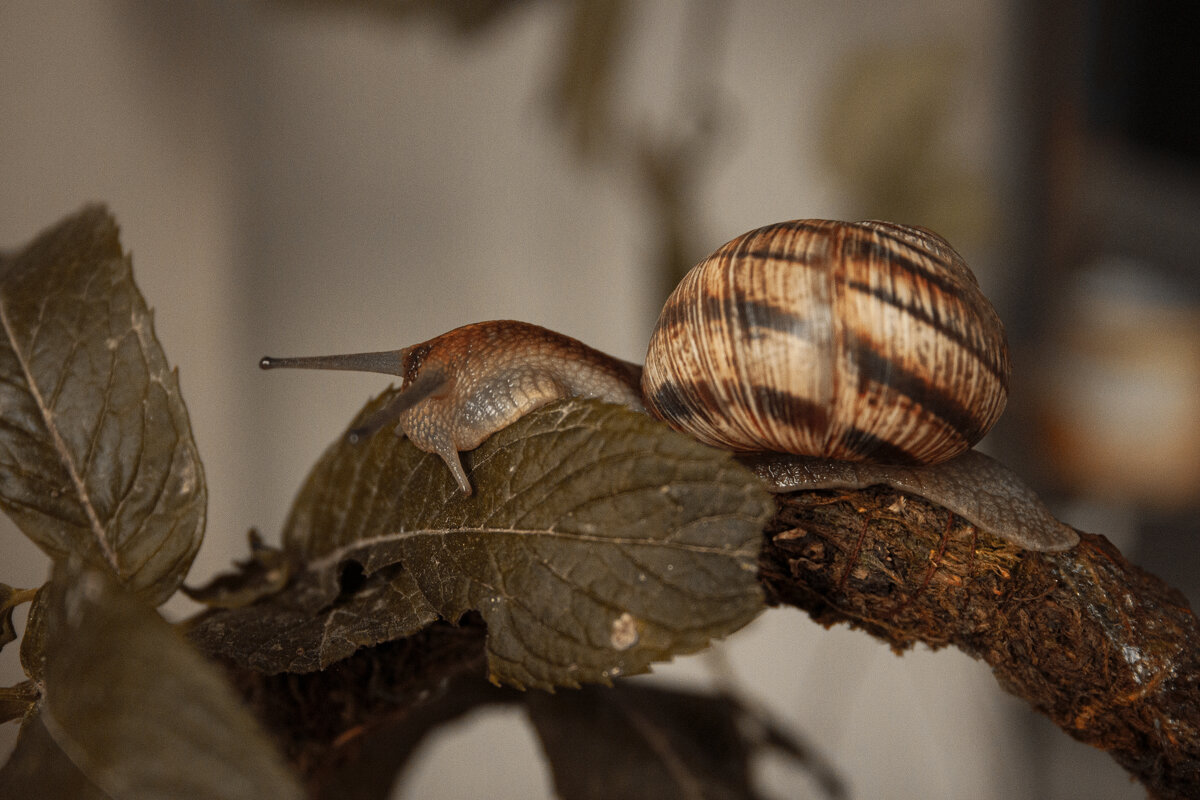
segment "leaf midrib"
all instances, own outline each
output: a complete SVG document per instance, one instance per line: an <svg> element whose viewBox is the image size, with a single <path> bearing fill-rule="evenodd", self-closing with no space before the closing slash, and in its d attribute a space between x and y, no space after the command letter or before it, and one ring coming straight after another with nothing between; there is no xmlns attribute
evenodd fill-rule
<svg viewBox="0 0 1200 800"><path fill-rule="evenodd" d="M390 544L423 536L440 536L469 534L538 536L607 545L661 547L688 553L724 556L734 558L754 556L752 552L743 548L735 549L712 545L703 545L675 540L629 537L620 537L545 529L484 526L463 526L451 528L424 528L362 539L342 545L307 563L306 569L311 572L318 572L332 567L351 553L376 546Z"/></svg>
<svg viewBox="0 0 1200 800"><path fill-rule="evenodd" d="M116 573L120 574L119 559L105 536L105 529L90 499L90 495L74 460L54 421L52 412L46 403L35 380L28 360L20 348L12 326L7 306L7 297L0 291L0 325L22 371L29 392L38 408L55 449L70 478L81 506L84 510L100 552Z"/></svg>

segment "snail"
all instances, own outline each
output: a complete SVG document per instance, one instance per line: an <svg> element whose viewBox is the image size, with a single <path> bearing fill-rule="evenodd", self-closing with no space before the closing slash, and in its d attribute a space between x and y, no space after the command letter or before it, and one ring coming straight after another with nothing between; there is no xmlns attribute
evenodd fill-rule
<svg viewBox="0 0 1200 800"><path fill-rule="evenodd" d="M970 449L993 426L1005 406L1010 365L1003 326L963 259L942 237L925 229L889 223L798 220L763 227L733 239L692 269L668 299L650 340L645 368L608 356L576 340L526 322L496 321L471 324L400 351L280 359L263 357L260 366L376 371L403 377L401 392L350 436L357 439L393 422L419 448L442 457L465 495L472 489L458 455L535 408L568 395L595 397L649 413L708 444L738 452L771 490L779 492L888 484L939 504L987 531L1031 550L1060 551L1078 543L1076 531L1056 520L1021 479L998 462Z"/></svg>
<svg viewBox="0 0 1200 800"><path fill-rule="evenodd" d="M922 228L873 221L853 223L799 219L760 228L733 239L691 270L667 300L649 344L642 391L650 413L709 444L731 450L797 454L792 456L756 455L743 459L775 492L884 485L924 497L990 532L1031 550L1065 550L1078 543L1078 533L1057 520L1014 472L972 449L1000 417L1006 402L1010 363L1003 325L961 256L938 234Z"/></svg>
<svg viewBox="0 0 1200 800"><path fill-rule="evenodd" d="M639 385L642 367L609 356L570 337L530 323L504 320L468 324L419 344L396 351L290 358L263 357L259 364L264 370L283 367L377 372L402 377L402 389L385 406L348 435L354 442L393 422L420 449L441 456L465 495L473 493L458 452L475 449L491 434L553 400L573 396L593 397L644 412Z"/></svg>

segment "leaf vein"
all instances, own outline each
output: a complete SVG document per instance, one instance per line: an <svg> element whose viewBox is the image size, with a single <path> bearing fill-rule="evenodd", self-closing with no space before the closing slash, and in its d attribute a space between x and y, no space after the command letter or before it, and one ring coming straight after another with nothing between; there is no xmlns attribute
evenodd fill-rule
<svg viewBox="0 0 1200 800"><path fill-rule="evenodd" d="M21 352L5 297L0 293L0 324L22 371L29 391L42 415L44 423L55 448L67 471L88 521L90 529L102 555L119 576L120 570L118 556L106 539L106 530L91 502L90 495L64 440L54 421L52 410L47 406L36 385L27 355Z"/></svg>

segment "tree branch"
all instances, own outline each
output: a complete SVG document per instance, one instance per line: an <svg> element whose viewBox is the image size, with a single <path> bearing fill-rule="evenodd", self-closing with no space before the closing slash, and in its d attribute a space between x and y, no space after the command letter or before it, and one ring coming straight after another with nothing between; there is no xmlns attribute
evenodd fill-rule
<svg viewBox="0 0 1200 800"><path fill-rule="evenodd" d="M1106 750L1157 798L1200 798L1200 626L1181 593L1128 562L1104 537L1084 534L1078 547L1058 554L1027 551L979 531L942 509L885 487L852 492L801 492L777 497L778 512L765 532L759 572L770 603L798 606L826 627L845 621L903 650L920 641L934 648L952 645L990 664L1001 687L1024 699L1075 738ZM418 635L363 650L317 674L268 676L230 667L231 673L257 714L273 729L317 796L360 767L376 740L388 740L392 773L369 777L373 786L384 785L429 727L481 704L513 701L513 695L484 683L483 622L472 614L459 629L440 622ZM447 690L456 697L446 706Z"/></svg>
<svg viewBox="0 0 1200 800"><path fill-rule="evenodd" d="M1158 798L1196 798L1200 793L1200 626L1182 594L1129 562L1102 536L1084 534L1078 547L1058 554L1026 551L976 530L942 509L881 487L853 493L817 492L780 495L777 514L766 533L759 571L771 603L797 605L826 627L844 621L890 643L898 651L921 641L934 648L951 644L989 664L1002 687L1032 704L1071 736L1107 751Z"/></svg>

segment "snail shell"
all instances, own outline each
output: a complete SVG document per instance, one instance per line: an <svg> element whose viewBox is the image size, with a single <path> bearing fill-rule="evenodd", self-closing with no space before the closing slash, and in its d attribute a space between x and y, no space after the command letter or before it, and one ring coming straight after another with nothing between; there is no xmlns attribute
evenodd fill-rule
<svg viewBox="0 0 1200 800"><path fill-rule="evenodd" d="M648 410L675 428L712 445L737 451L762 451L746 461L774 492L887 485L934 501L989 532L1027 549L1059 551L1078 544L1078 533L1057 520L1014 472L970 448L985 435L1005 409L1010 363L1003 325L962 258L943 238L926 229L874 221L851 223L823 220L799 220L762 227L730 241L691 270L667 300L651 340L642 379L643 397Z"/></svg>
<svg viewBox="0 0 1200 800"><path fill-rule="evenodd" d="M942 237L924 229L881 222L850 223L822 220L799 220L762 227L730 241L690 271L667 301L651 339L643 379L643 395L649 410L672 426L714 446L743 451L773 451L885 463L928 464L943 461L972 447L998 419L1005 405L1010 365L1003 325L961 257Z"/></svg>

